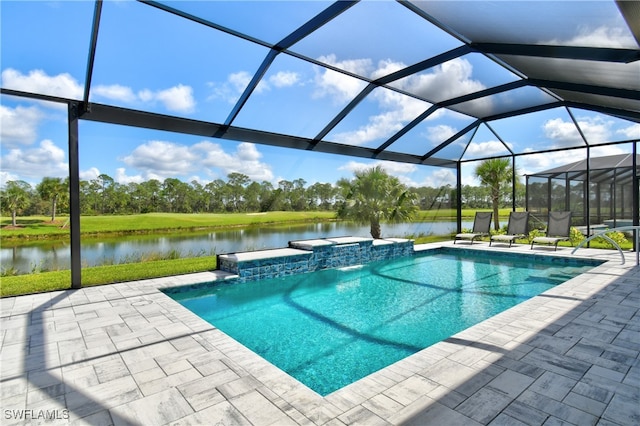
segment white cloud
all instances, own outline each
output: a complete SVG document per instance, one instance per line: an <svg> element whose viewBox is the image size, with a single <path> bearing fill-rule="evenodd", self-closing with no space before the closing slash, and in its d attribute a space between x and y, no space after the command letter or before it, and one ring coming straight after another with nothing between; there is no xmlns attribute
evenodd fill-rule
<svg viewBox="0 0 640 426"><path fill-rule="evenodd" d="M83 180L90 181L95 179L102 173L95 167L91 167L90 169L82 171L79 172L79 177Z"/></svg>
<svg viewBox="0 0 640 426"><path fill-rule="evenodd" d="M76 81L70 74L66 73L60 74L56 76L50 76L41 70L31 70L28 75L23 75L21 72L11 68L2 71L2 87L15 90L49 95L73 99L82 99L83 93L83 86Z"/></svg>
<svg viewBox="0 0 640 426"><path fill-rule="evenodd" d="M428 187L437 188L448 185L455 186L456 184L456 175L454 171L450 169L446 168L440 168L432 173L423 180L418 186L424 186Z"/></svg>
<svg viewBox="0 0 640 426"><path fill-rule="evenodd" d="M241 71L239 72L230 74L228 78L228 83L230 83L237 93L240 94L243 92L250 82L252 78L252 75L245 71Z"/></svg>
<svg viewBox="0 0 640 426"><path fill-rule="evenodd" d="M384 89L379 89L373 92L371 99L377 102L379 109L384 111L379 114L370 116L367 124L353 131L338 133L332 136L336 142L354 145L362 145L375 140L380 139L387 138L402 129L405 124L417 116L428 108L428 104L393 91Z"/></svg>
<svg viewBox="0 0 640 426"><path fill-rule="evenodd" d="M254 144L246 143L240 143L235 152L228 153L218 144L207 141L203 141L190 146L163 141L151 141L137 147L132 153L121 160L127 165L142 173L134 176L127 176L125 169L118 169L119 176L124 183L140 180L157 179L161 181L169 177L189 176L190 181L198 176L194 174L204 170L212 176L224 178L231 172L242 173L257 181L266 180L270 182L273 178L273 174L269 165L260 161L262 156Z"/></svg>
<svg viewBox="0 0 640 426"><path fill-rule="evenodd" d="M390 90L376 89L367 100L374 99L382 113L370 116L368 123L354 130L333 135L334 141L353 145L362 145L375 140L388 137L398 131L408 122L427 109L429 104L410 98ZM394 84L404 90L422 95L428 99L444 99L484 89L484 85L472 78L473 66L465 59L454 59L434 68L431 72L413 76L399 81ZM355 97L365 87L363 82L330 70L324 70L316 75L317 96L330 96L337 102L345 102ZM371 60L365 59L339 62L334 55L329 55L319 59L340 68L376 78L404 68L404 64L388 60L379 62L377 68L373 67ZM490 101L483 99L474 102L485 103ZM430 119L438 118L434 114ZM446 113L442 111L438 116ZM434 131L446 129L434 129Z"/></svg>
<svg viewBox="0 0 640 426"><path fill-rule="evenodd" d="M0 187L4 187L8 181L16 181L22 179L18 175L4 171L5 170L0 170Z"/></svg>
<svg viewBox="0 0 640 426"><path fill-rule="evenodd" d="M427 133L426 138L434 145L439 144L447 140L451 137L457 133L457 130L450 126L446 125L437 125L435 126L431 126L427 128Z"/></svg>
<svg viewBox="0 0 640 426"><path fill-rule="evenodd" d="M193 150L202 156L202 164L204 167L218 169L222 172L222 177L226 177L230 173L235 172L244 174L256 181L272 181L274 177L270 166L260 161L262 155L253 143L240 143L237 147L236 151L232 153L226 153L219 144L207 141L203 141L193 146ZM212 174L217 174L212 171Z"/></svg>
<svg viewBox="0 0 640 426"><path fill-rule="evenodd" d="M167 110L171 111L188 113L193 111L195 108L195 101L193 97L193 91L191 87L180 84L177 86L171 87L171 88L159 91L154 94L154 98L161 102Z"/></svg>
<svg viewBox="0 0 640 426"><path fill-rule="evenodd" d="M368 75L374 72L374 68L371 59L366 58L364 59L349 59L340 61L335 54L328 54L330 55L325 55L318 58L319 61L340 69L359 75Z"/></svg>
<svg viewBox="0 0 640 426"><path fill-rule="evenodd" d="M292 86L300 81L300 74L293 72L289 72L281 71L269 77L269 82L273 84L274 86L279 88Z"/></svg>
<svg viewBox="0 0 640 426"><path fill-rule="evenodd" d="M168 111L188 113L193 112L195 108L196 102L193 96L193 92L192 87L180 84L166 89L155 91L148 89L141 89L136 93L129 87L116 84L114 85L99 85L92 88L91 96L92 100L94 96L100 98L104 98L128 104L146 103L151 104L155 102L161 103Z"/></svg>
<svg viewBox="0 0 640 426"><path fill-rule="evenodd" d="M577 28L577 33L573 38L566 40L553 39L542 43L545 44L595 47L628 48L636 48L637 44L632 34L627 29L619 27L613 27L602 26L594 28L583 25Z"/></svg>
<svg viewBox="0 0 640 426"><path fill-rule="evenodd" d="M132 103L136 101L137 97L131 88L124 86L115 84L117 85L98 85L92 88L92 95L94 95L109 99L115 100L126 103Z"/></svg>
<svg viewBox="0 0 640 426"><path fill-rule="evenodd" d="M533 154L520 157L518 159L517 167L519 171L525 174L529 174L542 171L556 166L560 164L567 163L565 162L559 162L554 159L554 153L547 153L543 154Z"/></svg>
<svg viewBox="0 0 640 426"><path fill-rule="evenodd" d="M154 98L154 94L151 90L147 89L143 89L139 91L137 95L140 100L145 103L152 102Z"/></svg>
<svg viewBox="0 0 640 426"><path fill-rule="evenodd" d="M154 172L164 176L182 175L186 175L192 172L194 166L199 160L198 156L191 151L190 147L169 142L161 141L151 141L136 147L132 153L122 159L125 164L138 170L146 172Z"/></svg>
<svg viewBox="0 0 640 426"><path fill-rule="evenodd" d="M332 99L335 104L342 104L351 100L364 89L366 83L360 80L327 68L315 67L316 74L315 79L316 89L313 96L316 98L328 97ZM319 60L339 68L356 73L362 73L366 76L372 69L372 65L369 59L338 61L335 55L329 55L319 58Z"/></svg>
<svg viewBox="0 0 640 426"><path fill-rule="evenodd" d="M252 80L253 75L245 71L239 71L228 76L226 81L221 83L210 82L206 84L211 88L211 94L208 99L221 99L230 104L235 104L241 95ZM300 82L301 77L298 73L287 71L281 71L269 77L268 81L263 79L258 84L254 91L257 95L271 90L272 86L279 88L292 86Z"/></svg>
<svg viewBox="0 0 640 426"><path fill-rule="evenodd" d="M556 119L547 120L543 125L543 131L546 137L555 142L553 146L555 147L572 146L579 145L584 143L576 127L572 121L565 121L561 118L554 118Z"/></svg>
<svg viewBox="0 0 640 426"><path fill-rule="evenodd" d="M140 90L137 94L130 88L122 85L116 84L112 85L100 85L93 87L91 95L126 103L147 102L161 102L168 111L192 113L196 104L191 87L182 84L162 90L154 91L147 89ZM10 68L2 71L2 86L11 89L50 95L73 99L82 99L84 88L70 74L66 73L51 77L41 70L31 70L27 76L18 71Z"/></svg>
<svg viewBox="0 0 640 426"><path fill-rule="evenodd" d="M231 93L231 97L229 97L230 103L235 103L250 83L253 77L254 76L245 71L241 71L230 75L229 74L228 81L222 87L227 89L226 91ZM261 80L253 91L256 93L262 93L270 90L270 86L265 80Z"/></svg>
<svg viewBox="0 0 640 426"><path fill-rule="evenodd" d="M628 147L624 147L619 145L608 145L610 146L605 146L593 147L591 150L591 157L606 156L622 154L627 154L631 153L627 151Z"/></svg>
<svg viewBox="0 0 640 426"><path fill-rule="evenodd" d="M504 154L509 152L500 141L486 141L484 142L473 142L469 144L465 153L465 156L477 157L479 155L488 156L498 154Z"/></svg>
<svg viewBox="0 0 640 426"><path fill-rule="evenodd" d="M25 145L33 144L37 138L37 128L44 116L40 109L34 106L28 107L17 106L16 108L10 108L0 104L0 140L4 146Z"/></svg>
<svg viewBox="0 0 640 426"><path fill-rule="evenodd" d="M383 60L379 62L377 69L372 72L370 77L373 79L377 79L382 77L393 73L402 69L406 68L405 64L401 62L395 62L389 59L390 60Z"/></svg>
<svg viewBox="0 0 640 426"><path fill-rule="evenodd" d="M602 118L598 117L595 118L581 119L577 119L578 124L589 144L602 143L611 141L612 129L613 121L606 121Z"/></svg>
<svg viewBox="0 0 640 426"><path fill-rule="evenodd" d="M616 133L624 135L626 138L631 139L640 139L640 124L638 123L634 123L627 127L622 129L617 130Z"/></svg>
<svg viewBox="0 0 640 426"><path fill-rule="evenodd" d="M584 145L583 139L572 121L565 121L560 118L557 118L546 121L543 126L545 136L555 142L552 147L562 147L569 146ZM601 117L583 117L576 120L589 145L590 144L599 144L611 141L613 132L612 129L614 122ZM640 134L640 125L634 125L622 130L617 131L633 138L634 130L637 138Z"/></svg>
<svg viewBox="0 0 640 426"><path fill-rule="evenodd" d="M140 175L128 176L125 168L116 168L116 174L114 178L115 181L121 184L126 185L130 183L141 183L146 180Z"/></svg>
<svg viewBox="0 0 640 426"><path fill-rule="evenodd" d="M26 149L11 149L1 160L3 171L7 173L11 173L21 176L21 178L35 178L40 179L44 176L53 177L63 177L68 176L68 165L65 152L54 144L51 140L42 140L38 147Z"/></svg>
<svg viewBox="0 0 640 426"><path fill-rule="evenodd" d="M451 98L465 94L476 92L486 88L481 82L472 78L473 71L473 67L469 61L461 58L456 58L433 68L430 72L423 73L411 76L399 81L402 88L412 93L416 93L427 99L438 101ZM487 100L480 99L473 102L487 102Z"/></svg>

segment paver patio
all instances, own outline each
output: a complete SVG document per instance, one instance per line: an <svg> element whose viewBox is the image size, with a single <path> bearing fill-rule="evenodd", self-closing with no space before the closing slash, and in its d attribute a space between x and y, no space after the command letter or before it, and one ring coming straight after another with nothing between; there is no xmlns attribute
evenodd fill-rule
<svg viewBox="0 0 640 426"><path fill-rule="evenodd" d="M565 424L588 425L640 425L640 271L631 252L622 266L617 252L581 248L575 255L609 260L594 269L323 398L158 291L162 288L211 281L216 275L212 272L1 299L0 377L3 425L37 424L148 425L422 425L544 425ZM508 249L496 246L489 250L570 256L571 248L552 251L520 245ZM477 243L465 249L488 250L487 244Z"/></svg>

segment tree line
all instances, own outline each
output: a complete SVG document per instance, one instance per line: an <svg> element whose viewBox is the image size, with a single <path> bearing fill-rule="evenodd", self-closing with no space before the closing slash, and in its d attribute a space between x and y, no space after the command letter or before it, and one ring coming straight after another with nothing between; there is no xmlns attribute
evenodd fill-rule
<svg viewBox="0 0 640 426"><path fill-rule="evenodd" d="M243 173L229 173L226 180L217 179L204 185L197 181L185 182L175 178L167 178L163 181L153 179L139 183L120 184L104 173L93 179L80 181L80 195L81 215L120 214L137 214L154 212L191 213L253 212L318 210L337 211L349 195L345 188L350 181L344 178L335 183L315 183L309 186L304 179L278 181L277 186L268 181L256 182ZM51 221L55 220L57 214L69 214L69 180L57 177L45 177L35 187L24 181L9 181L0 188L0 196L3 214L20 215L51 215ZM455 205L456 189L448 185L437 188L427 187L408 187L415 205L420 210L450 208ZM463 205L468 208L491 208L496 199L489 186L466 186L462 187ZM500 205L508 206L511 202L511 193L503 193L498 201Z"/></svg>

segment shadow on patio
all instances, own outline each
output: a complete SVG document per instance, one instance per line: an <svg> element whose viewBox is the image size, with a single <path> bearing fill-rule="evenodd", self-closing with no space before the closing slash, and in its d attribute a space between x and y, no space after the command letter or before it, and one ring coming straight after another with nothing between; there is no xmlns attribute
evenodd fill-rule
<svg viewBox="0 0 640 426"><path fill-rule="evenodd" d="M517 310L519 318L508 312L488 320L485 324L500 322L501 317L507 317L507 323L480 337L484 326L448 339L438 345L443 357L411 377L421 380L423 391L431 385L433 392L427 392L387 419L390 423L407 425L470 424L506 425L564 423L580 425L606 424L611 425L640 424L640 366L638 358L640 347L640 266L623 273L604 288L583 300L578 286L573 291L579 298L547 294L530 301L528 311ZM554 315L556 310L563 313L546 326L539 327L540 322ZM442 392L438 385L444 385L450 390Z"/></svg>

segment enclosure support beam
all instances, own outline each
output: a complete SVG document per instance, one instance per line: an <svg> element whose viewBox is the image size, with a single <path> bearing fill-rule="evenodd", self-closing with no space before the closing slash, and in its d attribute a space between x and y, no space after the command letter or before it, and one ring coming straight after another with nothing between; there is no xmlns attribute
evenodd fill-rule
<svg viewBox="0 0 640 426"><path fill-rule="evenodd" d="M516 170L516 158L513 154L512 157L512 211L516 211L516 185L517 181Z"/></svg>
<svg viewBox="0 0 640 426"><path fill-rule="evenodd" d="M529 211L529 175L525 175L525 211Z"/></svg>
<svg viewBox="0 0 640 426"><path fill-rule="evenodd" d="M589 144L586 150L586 182L584 195L585 197L585 204L586 218L587 236L591 235L590 231L590 214L591 216L590 210L591 208L589 200L589 191L591 184L590 162L591 152Z"/></svg>
<svg viewBox="0 0 640 426"><path fill-rule="evenodd" d="M77 289L81 288L81 250L80 227L80 195L79 158L79 135L78 130L79 112L81 107L80 103L77 102L68 104L68 136L69 174L70 216L70 229L71 263L70 267L71 271L71 288Z"/></svg>
<svg viewBox="0 0 640 426"><path fill-rule="evenodd" d="M571 210L570 202L571 198L571 186L570 188L571 183L568 174L567 175L565 179L565 204L564 208L567 212ZM583 193L584 195L584 190Z"/></svg>
<svg viewBox="0 0 640 426"><path fill-rule="evenodd" d="M612 211L613 215L613 228L617 227L617 215L618 217L617 210L618 202L617 191L617 187L616 183L617 177L616 169L614 167L613 172L612 195L612 201L611 203L610 216Z"/></svg>
<svg viewBox="0 0 640 426"><path fill-rule="evenodd" d="M632 213L632 224L636 227L640 225L640 176L638 173L637 152L638 142L634 142L632 145ZM640 250L638 243L640 240L640 230L636 228L633 249L637 254Z"/></svg>
<svg viewBox="0 0 640 426"><path fill-rule="evenodd" d="M550 177L548 178L547 179L547 214L548 216L548 212L552 210L552 189L553 191L552 184L552 178Z"/></svg>
<svg viewBox="0 0 640 426"><path fill-rule="evenodd" d="M457 160L456 165L456 204L457 202L456 209L457 213L456 218L457 218L456 229L457 229L456 233L462 233L462 189L461 166L461 162Z"/></svg>
<svg viewBox="0 0 640 426"><path fill-rule="evenodd" d="M597 193L596 197L597 197L596 201L597 205L597 212L598 222L602 222L602 217L601 200L601 196L602 186L599 182L595 185L597 185Z"/></svg>

